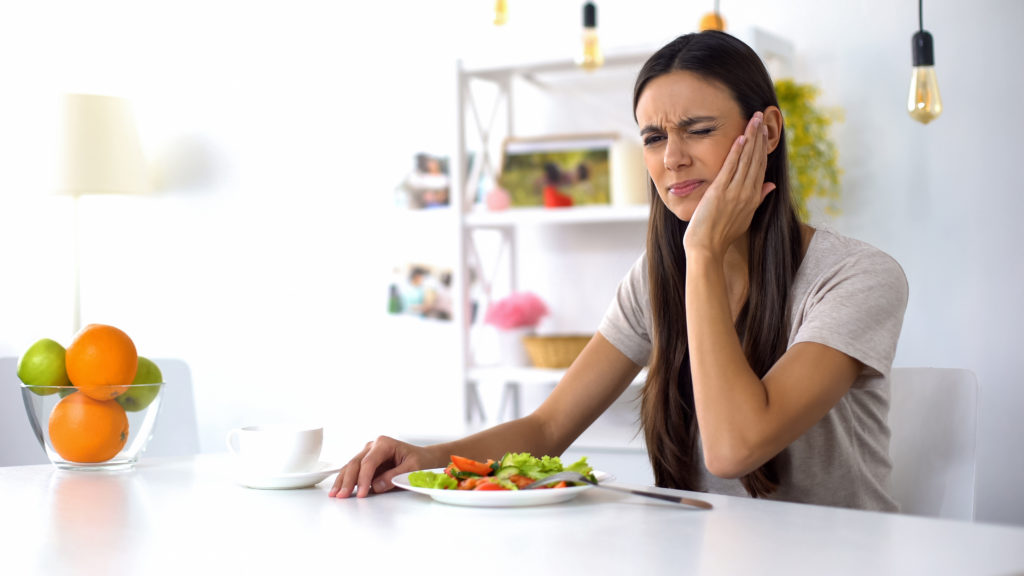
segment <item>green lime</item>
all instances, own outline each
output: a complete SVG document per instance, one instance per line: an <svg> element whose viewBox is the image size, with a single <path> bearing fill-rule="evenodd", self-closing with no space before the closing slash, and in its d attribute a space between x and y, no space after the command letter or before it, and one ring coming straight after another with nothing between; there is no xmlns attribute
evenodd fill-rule
<svg viewBox="0 0 1024 576"><path fill-rule="evenodd" d="M146 408L159 393L160 386L152 386L146 384L161 384L163 380L162 374L158 366L153 361L139 355L136 374L132 383L125 392L116 397L116 401L128 412L137 412Z"/></svg>
<svg viewBox="0 0 1024 576"><path fill-rule="evenodd" d="M58 387L71 385L67 375L65 364L65 348L60 344L52 339L44 338L33 344L20 358L17 369L18 378L35 393L41 395L48 395L58 392Z"/></svg>

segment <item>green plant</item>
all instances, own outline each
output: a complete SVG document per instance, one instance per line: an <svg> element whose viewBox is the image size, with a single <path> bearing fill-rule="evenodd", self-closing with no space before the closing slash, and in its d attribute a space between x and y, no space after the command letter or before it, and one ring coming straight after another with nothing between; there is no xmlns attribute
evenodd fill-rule
<svg viewBox="0 0 1024 576"><path fill-rule="evenodd" d="M839 214L838 201L840 194L840 182L841 170L838 164L838 154L836 146L829 133L829 129L835 120L841 120L841 111L837 109L828 111L822 109L816 103L819 90L815 85L797 83L789 78L775 81L776 94L783 114L790 171L790 182L792 194L800 216L806 219L808 215L808 200L815 197L823 199L826 213L832 215Z"/></svg>

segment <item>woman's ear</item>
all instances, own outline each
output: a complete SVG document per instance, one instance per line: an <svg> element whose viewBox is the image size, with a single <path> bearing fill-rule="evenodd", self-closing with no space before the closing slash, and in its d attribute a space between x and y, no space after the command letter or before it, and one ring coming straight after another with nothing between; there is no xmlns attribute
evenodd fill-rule
<svg viewBox="0 0 1024 576"><path fill-rule="evenodd" d="M769 153L773 152L778 145L782 134L783 120L781 112L779 108L775 106L770 106L764 110L764 124L768 131L768 147Z"/></svg>

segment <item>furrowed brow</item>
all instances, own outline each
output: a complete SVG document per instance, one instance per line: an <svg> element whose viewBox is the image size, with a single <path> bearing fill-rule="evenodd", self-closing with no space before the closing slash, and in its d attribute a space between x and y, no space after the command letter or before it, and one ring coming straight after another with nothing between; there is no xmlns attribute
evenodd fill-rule
<svg viewBox="0 0 1024 576"><path fill-rule="evenodd" d="M695 125L708 122L716 122L718 119L714 116L699 116L697 117L685 117L679 120L676 124L676 128L682 130L686 130L691 128ZM662 132L664 130L659 126L650 124L643 127L640 131L640 135L643 136L650 133Z"/></svg>
<svg viewBox="0 0 1024 576"><path fill-rule="evenodd" d="M717 120L717 118L713 116L701 116L697 117L684 117L677 123L677 127L684 130L690 128L695 125L706 122L712 122Z"/></svg>

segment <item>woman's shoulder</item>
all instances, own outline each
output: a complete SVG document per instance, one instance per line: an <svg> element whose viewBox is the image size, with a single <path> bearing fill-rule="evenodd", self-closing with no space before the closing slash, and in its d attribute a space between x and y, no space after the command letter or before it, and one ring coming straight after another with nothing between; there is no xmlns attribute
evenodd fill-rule
<svg viewBox="0 0 1024 576"><path fill-rule="evenodd" d="M872 244L860 239L845 235L831 228L819 227L815 231L804 259L804 264L817 268L828 268L842 264L879 265L887 268L894 267L902 270L897 260L885 251Z"/></svg>
<svg viewBox="0 0 1024 576"><path fill-rule="evenodd" d="M802 276L803 280L815 283L828 279L834 281L843 278L856 277L862 281L875 280L871 283L881 282L903 291L907 291L907 280L904 270L897 260L887 252L868 242L838 232L828 228L817 228L797 275Z"/></svg>

